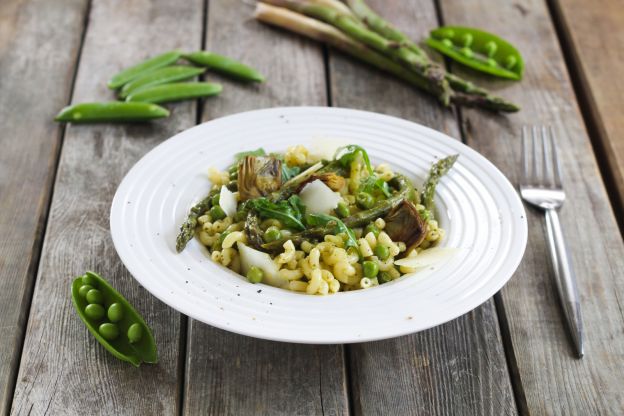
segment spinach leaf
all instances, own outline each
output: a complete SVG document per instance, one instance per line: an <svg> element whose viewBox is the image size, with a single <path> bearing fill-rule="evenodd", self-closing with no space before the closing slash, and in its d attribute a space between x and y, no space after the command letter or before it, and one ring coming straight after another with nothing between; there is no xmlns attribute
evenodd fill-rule
<svg viewBox="0 0 624 416"><path fill-rule="evenodd" d="M345 243L346 247L357 247L357 241L354 232L349 228L338 218L330 215L324 214L309 214L305 216L307 225L312 226L323 226L334 225L334 234L345 233L347 237L347 241Z"/></svg>
<svg viewBox="0 0 624 416"><path fill-rule="evenodd" d="M354 144L342 147L337 150L335 154L334 159L339 161L346 168L356 157L358 153L362 155L367 171L372 175L373 171L368 154L364 148L358 145L352 145Z"/></svg>

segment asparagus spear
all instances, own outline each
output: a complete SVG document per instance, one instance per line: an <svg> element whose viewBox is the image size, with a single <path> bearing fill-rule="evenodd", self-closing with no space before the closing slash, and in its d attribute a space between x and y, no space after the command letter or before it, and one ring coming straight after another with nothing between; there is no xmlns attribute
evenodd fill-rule
<svg viewBox="0 0 624 416"><path fill-rule="evenodd" d="M260 21L277 26L327 44L352 56L391 74L424 91L435 94L434 90L428 80L416 72L411 71L388 58L370 49L360 42L354 40L332 26L284 8L276 7L263 3L257 3L255 18ZM446 74L453 89L458 82L465 88L456 88L468 94L481 95L483 99L470 101L464 96L456 97L457 93L451 95L451 102L466 105L481 105L496 111L517 111L518 107L513 104L491 94L483 89L476 87L470 82L461 80L457 81L455 76L451 74Z"/></svg>
<svg viewBox="0 0 624 416"><path fill-rule="evenodd" d="M192 207L185 221L180 228L180 232L176 239L176 251L179 253L183 251L187 244L194 236L198 217L208 210L211 206L211 199L220 191L216 190L210 192L210 194Z"/></svg>
<svg viewBox="0 0 624 416"><path fill-rule="evenodd" d="M399 43L387 39L375 32L368 29L365 25L350 14L343 13L337 9L308 1L284 0L264 0L264 2L280 7L284 7L317 19L336 27L346 34L369 47L398 61L414 72L418 73L428 81L433 91L440 101L445 105L449 105L452 92L448 82L445 78L445 71L437 65L433 65L431 61L416 53Z"/></svg>
<svg viewBox="0 0 624 416"><path fill-rule="evenodd" d="M424 184L421 194L421 204L425 206L427 210L432 212L433 208L433 201L435 188L441 177L445 175L451 168L459 156L456 154L444 158L433 164L430 170L429 175Z"/></svg>

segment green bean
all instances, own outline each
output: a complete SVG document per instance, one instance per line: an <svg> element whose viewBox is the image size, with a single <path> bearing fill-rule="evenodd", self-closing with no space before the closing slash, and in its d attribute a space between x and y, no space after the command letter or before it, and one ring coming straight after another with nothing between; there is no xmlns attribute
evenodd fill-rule
<svg viewBox="0 0 624 416"><path fill-rule="evenodd" d="M132 93L137 92L148 87L185 80L201 74L206 70L203 68L198 68L190 66L168 66L150 71L128 83L124 85L119 94L120 98L125 98Z"/></svg>
<svg viewBox="0 0 624 416"><path fill-rule="evenodd" d="M55 121L78 123L113 122L131 122L146 121L169 116L169 110L154 104L139 102L135 102L131 103L127 102L111 101L113 102L103 102L81 103L66 107L55 117Z"/></svg>
<svg viewBox="0 0 624 416"><path fill-rule="evenodd" d="M258 82L263 82L266 78L256 70L233 59L206 51L199 51L191 53L183 54L184 58L195 64L207 67L212 70L238 79L243 81Z"/></svg>
<svg viewBox="0 0 624 416"><path fill-rule="evenodd" d="M117 358L131 363L137 367L143 362L154 363L158 361L156 346L151 331L143 319L124 297L120 294L98 275L92 272L88 272L83 276L78 277L72 282L71 293L72 302L80 318L88 329L103 347ZM93 298L93 293L99 293L102 299L102 304L88 302L79 292L84 285L92 288L87 292L87 298ZM102 305L110 305L107 312ZM137 332L142 335L136 337Z"/></svg>
<svg viewBox="0 0 624 416"><path fill-rule="evenodd" d="M183 82L181 83L173 83L154 86L139 90L130 94L126 99L127 102L136 102L159 103L178 101L205 97L217 95L223 90L220 84L204 82Z"/></svg>
<svg viewBox="0 0 624 416"><path fill-rule="evenodd" d="M115 75L109 80L108 85L109 89L116 89L138 77L143 75L147 72L155 69L170 65L178 60L183 53L180 51L175 50L173 51L167 52L146 60L138 64L123 70Z"/></svg>

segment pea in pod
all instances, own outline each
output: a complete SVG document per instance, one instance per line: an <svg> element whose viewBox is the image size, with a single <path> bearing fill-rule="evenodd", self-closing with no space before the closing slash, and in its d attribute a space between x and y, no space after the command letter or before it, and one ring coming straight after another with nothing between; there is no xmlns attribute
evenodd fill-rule
<svg viewBox="0 0 624 416"><path fill-rule="evenodd" d="M119 94L120 98L125 98L129 95L142 89L153 86L189 79L205 72L205 68L200 68L189 66L168 66L162 68L156 69L148 72L124 85Z"/></svg>
<svg viewBox="0 0 624 416"><path fill-rule="evenodd" d="M164 53L143 61L138 64L123 70L112 77L108 82L108 87L111 89L116 89L121 87L125 84L152 70L170 65L178 60L181 56L183 52L176 50Z"/></svg>
<svg viewBox="0 0 624 416"><path fill-rule="evenodd" d="M507 41L493 34L474 28L455 26L444 26L431 31L430 36L426 41L427 45L435 49L454 60L479 71L504 78L519 80L523 77L524 61L518 50Z"/></svg>
<svg viewBox="0 0 624 416"><path fill-rule="evenodd" d="M207 67L214 71L243 81L256 82L263 82L266 78L256 70L236 60L220 55L206 51L199 51L195 52L183 54L182 57L195 64Z"/></svg>
<svg viewBox="0 0 624 416"><path fill-rule="evenodd" d="M143 319L124 297L113 288L100 276L93 272L87 272L84 276L77 277L72 283L71 292L72 302L79 316L89 330L102 346L117 358L130 363L138 367L142 362L154 363L158 361L156 345L151 331ZM103 303L89 303L87 296L81 294L80 288L86 285L92 286L88 293L97 290L101 296Z"/></svg>
<svg viewBox="0 0 624 416"><path fill-rule="evenodd" d="M168 110L155 104L136 102L131 103L125 102L114 101L106 102L80 103L63 108L55 118L55 121L78 123L119 122L135 122L146 121L166 117L170 114Z"/></svg>
<svg viewBox="0 0 624 416"><path fill-rule="evenodd" d="M204 82L184 82L182 83L174 83L159 85L143 89L129 95L126 99L127 102L160 103L178 101L198 98L216 95L222 91L222 87L220 84Z"/></svg>

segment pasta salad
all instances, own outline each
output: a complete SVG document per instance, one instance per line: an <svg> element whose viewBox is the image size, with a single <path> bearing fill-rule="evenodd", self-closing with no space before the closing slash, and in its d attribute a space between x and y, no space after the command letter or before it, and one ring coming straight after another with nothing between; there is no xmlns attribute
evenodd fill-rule
<svg viewBox="0 0 624 416"><path fill-rule="evenodd" d="M177 237L176 251L181 252L194 236L209 250L212 260L244 276L252 283L263 283L293 291L322 295L368 288L389 282L415 270L422 264L418 259L435 251L434 247L445 237L434 216L433 197L437 183L453 166L458 155L449 156L434 163L421 190L416 190L412 182L386 164L373 166L366 150L359 145L348 145L337 149L331 158L316 156L302 144L288 148L285 153L267 153L262 149L239 153L227 171L209 169L209 178L212 184L209 194L192 208Z"/></svg>

